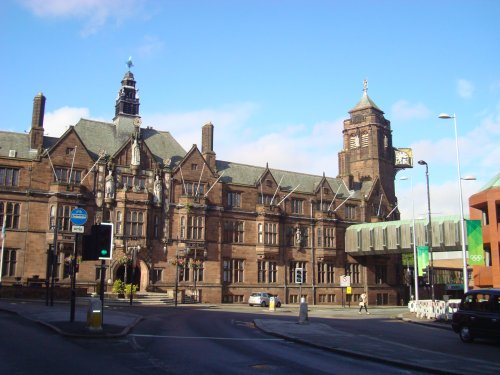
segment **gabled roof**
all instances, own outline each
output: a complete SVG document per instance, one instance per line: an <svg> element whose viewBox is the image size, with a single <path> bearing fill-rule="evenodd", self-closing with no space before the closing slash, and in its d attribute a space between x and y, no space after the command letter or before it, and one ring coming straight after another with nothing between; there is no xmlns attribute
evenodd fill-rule
<svg viewBox="0 0 500 375"><path fill-rule="evenodd" d="M81 119L75 126L75 130L95 160L102 149L108 154L113 155L129 141L131 134L118 132L116 128L115 124L85 119ZM187 153L172 136L169 132L162 132L149 128L141 129L142 138L147 146L154 155L157 162L162 162L166 160L171 159L173 163L176 163Z"/></svg>
<svg viewBox="0 0 500 375"><path fill-rule="evenodd" d="M254 186L258 183L262 175L266 171L266 167L253 166L225 161L217 160L216 164L218 173L225 172L220 182L227 183ZM276 181L281 181L280 188L286 191L290 191L298 186L296 192L300 192L314 194L318 186L324 177L320 176L269 168ZM332 178L326 177L327 181L335 192L339 189L338 197L347 197L349 193L342 180L338 178Z"/></svg>

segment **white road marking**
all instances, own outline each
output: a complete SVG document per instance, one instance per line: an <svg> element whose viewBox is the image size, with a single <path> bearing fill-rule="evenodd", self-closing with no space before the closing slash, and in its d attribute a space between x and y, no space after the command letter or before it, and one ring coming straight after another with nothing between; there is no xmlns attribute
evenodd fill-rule
<svg viewBox="0 0 500 375"><path fill-rule="evenodd" d="M285 341L284 339L276 338L238 338L216 337L190 336L179 336L161 335L139 334L129 334L128 336L138 337L159 338L187 339L199 339L216 340L239 341Z"/></svg>

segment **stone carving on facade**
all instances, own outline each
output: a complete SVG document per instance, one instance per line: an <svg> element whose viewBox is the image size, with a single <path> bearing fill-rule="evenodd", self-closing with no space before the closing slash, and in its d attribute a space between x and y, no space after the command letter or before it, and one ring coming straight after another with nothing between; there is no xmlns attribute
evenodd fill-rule
<svg viewBox="0 0 500 375"><path fill-rule="evenodd" d="M163 193L162 183L158 175L157 174L153 185L153 201L156 205L160 205L162 201L162 191Z"/></svg>
<svg viewBox="0 0 500 375"><path fill-rule="evenodd" d="M136 166L140 165L140 148L136 137L134 140L132 147L132 152L131 165Z"/></svg>
<svg viewBox="0 0 500 375"><path fill-rule="evenodd" d="M115 192L116 184L115 179L113 175L113 171L109 169L108 176L106 176L105 185L105 199L114 199L115 197Z"/></svg>
<svg viewBox="0 0 500 375"><path fill-rule="evenodd" d="M297 227L295 233L295 241L297 246L301 246L302 240L302 235L301 231L299 227Z"/></svg>

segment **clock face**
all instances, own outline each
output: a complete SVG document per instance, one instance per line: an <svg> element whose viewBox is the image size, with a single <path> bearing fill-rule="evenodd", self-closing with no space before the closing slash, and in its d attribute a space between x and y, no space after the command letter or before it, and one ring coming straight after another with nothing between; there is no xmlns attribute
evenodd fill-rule
<svg viewBox="0 0 500 375"><path fill-rule="evenodd" d="M136 118L135 118L133 122L135 126L136 125L141 125L142 122L140 118L138 117Z"/></svg>
<svg viewBox="0 0 500 375"><path fill-rule="evenodd" d="M408 165L409 163L409 157L407 153L403 151L397 150L395 153L395 164L398 165Z"/></svg>

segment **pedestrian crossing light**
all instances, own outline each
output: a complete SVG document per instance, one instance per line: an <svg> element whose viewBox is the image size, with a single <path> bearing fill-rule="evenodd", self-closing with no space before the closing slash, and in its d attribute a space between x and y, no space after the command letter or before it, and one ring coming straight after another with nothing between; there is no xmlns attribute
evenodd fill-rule
<svg viewBox="0 0 500 375"><path fill-rule="evenodd" d="M303 282L303 268L296 268L295 271L295 283L298 284L302 284Z"/></svg>

